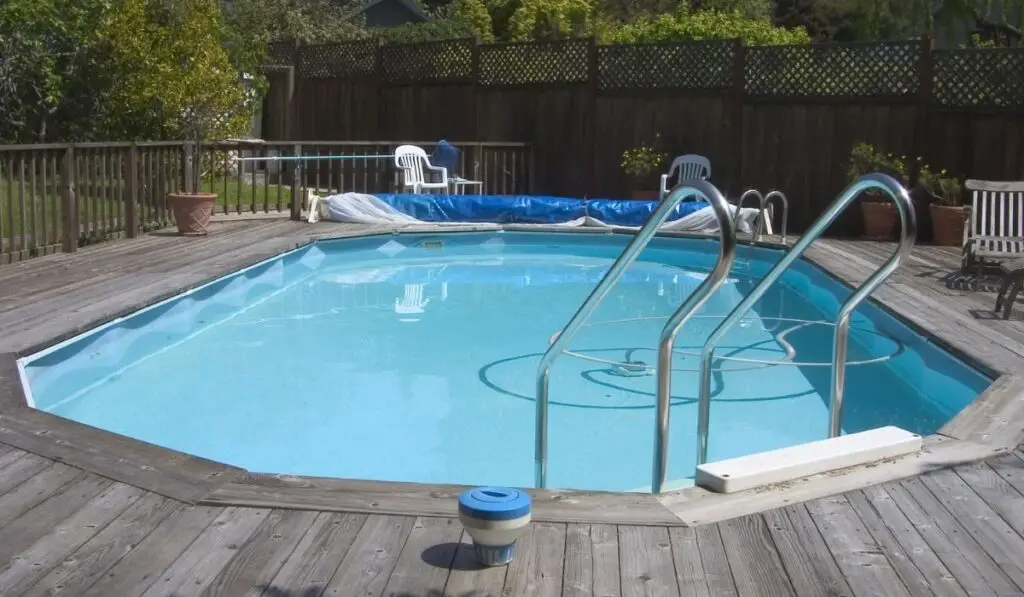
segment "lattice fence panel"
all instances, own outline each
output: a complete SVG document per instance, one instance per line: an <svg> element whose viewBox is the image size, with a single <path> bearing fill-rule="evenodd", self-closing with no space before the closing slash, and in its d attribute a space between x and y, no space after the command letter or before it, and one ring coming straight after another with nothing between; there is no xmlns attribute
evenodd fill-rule
<svg viewBox="0 0 1024 597"><path fill-rule="evenodd" d="M734 44L728 40L694 43L609 45L598 47L598 85L600 89L718 89L730 87L734 54Z"/></svg>
<svg viewBox="0 0 1024 597"><path fill-rule="evenodd" d="M1024 49L968 49L935 51L934 56L933 102L943 107L974 107L1001 108L1024 107Z"/></svg>
<svg viewBox="0 0 1024 597"><path fill-rule="evenodd" d="M380 61L381 80L391 83L438 82L468 80L472 77L474 41L470 39L411 44L389 44L381 48Z"/></svg>
<svg viewBox="0 0 1024 597"><path fill-rule="evenodd" d="M332 78L370 76L375 74L378 44L376 40L366 40L366 41L350 42L304 46L299 51L297 68L298 76L305 78Z"/></svg>
<svg viewBox="0 0 1024 597"><path fill-rule="evenodd" d="M922 47L917 41L879 44L837 44L806 46L773 46L748 48L746 54L745 77L745 92L755 96L809 97L903 97L916 94L920 86L919 70Z"/></svg>
<svg viewBox="0 0 1024 597"><path fill-rule="evenodd" d="M588 70L590 41L585 39L572 39L550 42L537 42L490 45L480 46L479 84L492 86L558 83L582 83L588 81Z"/></svg>
<svg viewBox="0 0 1024 597"><path fill-rule="evenodd" d="M282 41L278 42L273 42L268 45L268 51L267 66L293 66L293 62L295 57L295 42L289 41Z"/></svg>

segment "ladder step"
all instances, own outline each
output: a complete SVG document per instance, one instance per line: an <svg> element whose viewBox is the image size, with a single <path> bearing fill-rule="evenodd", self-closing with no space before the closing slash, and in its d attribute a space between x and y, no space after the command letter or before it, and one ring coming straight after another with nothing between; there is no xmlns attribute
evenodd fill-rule
<svg viewBox="0 0 1024 597"><path fill-rule="evenodd" d="M837 437L705 464L697 467L695 484L720 493L730 493L788 481L825 472L864 464L920 451L922 444L922 437L894 426L888 426Z"/></svg>

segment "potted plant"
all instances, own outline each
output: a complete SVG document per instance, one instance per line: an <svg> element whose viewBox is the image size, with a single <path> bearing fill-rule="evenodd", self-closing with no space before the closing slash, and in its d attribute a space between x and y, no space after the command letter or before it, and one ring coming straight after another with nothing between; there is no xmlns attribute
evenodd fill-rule
<svg viewBox="0 0 1024 597"><path fill-rule="evenodd" d="M660 193L657 189L658 182L653 175L660 171L668 156L663 152L658 151L657 144L660 136L656 135L654 143L625 150L622 155L622 161L621 166L629 181L631 190L631 198L636 199L657 199Z"/></svg>
<svg viewBox="0 0 1024 597"><path fill-rule="evenodd" d="M167 129L181 135L185 139L183 189L168 194L168 201L172 209L179 234L205 234L217 197L216 193L206 192L203 182L214 175L214 155L204 155L204 143L211 138L222 139L237 135L248 127L254 95L247 87L243 75L233 63L224 47L227 32L220 19L220 9L217 0L182 0L167 5L161 17L167 29L152 50L168 68L157 72L156 81L161 91L160 98L163 113L168 115ZM173 81L166 80L168 71L174 74Z"/></svg>
<svg viewBox="0 0 1024 597"><path fill-rule="evenodd" d="M929 209L931 217L933 242L938 245L951 246L960 246L963 241L963 233L967 215L967 211L962 204L964 189L961 181L949 175L947 170L934 170L925 164L919 168L918 187L929 199Z"/></svg>
<svg viewBox="0 0 1024 597"><path fill-rule="evenodd" d="M897 156L891 153L882 153L870 144L859 143L852 149L847 169L847 175L850 182L867 173L879 172L892 176L905 186L909 186L909 171L906 156ZM868 190L860 202L863 219L864 238L876 240L892 240L896 235L898 218L895 206L890 200L882 196L880 191Z"/></svg>

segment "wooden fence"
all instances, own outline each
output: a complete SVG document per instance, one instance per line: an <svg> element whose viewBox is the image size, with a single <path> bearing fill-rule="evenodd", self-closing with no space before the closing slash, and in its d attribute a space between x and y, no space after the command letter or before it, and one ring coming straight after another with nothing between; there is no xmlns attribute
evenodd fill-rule
<svg viewBox="0 0 1024 597"><path fill-rule="evenodd" d="M672 154L699 153L712 159L712 180L734 199L746 187L784 190L792 204L791 226L798 232L815 219L846 183L845 167L852 145L861 141L947 169L959 176L999 180L1024 180L1024 49L933 50L927 41L799 46L746 47L737 41L602 46L587 38L549 42L481 45L469 40L386 46L375 41L311 46L275 45L264 136L269 139L447 138L529 142L536 152L535 185L538 192L579 197L622 197L632 190L620 168L621 151L660 136L662 149ZM843 236L861 232L856 210L852 210L829 231Z"/></svg>
<svg viewBox="0 0 1024 597"><path fill-rule="evenodd" d="M84 245L113 238L136 236L140 232L166 227L174 223L166 195L184 189L187 143L165 142L63 144L0 146L0 264L60 251L71 252ZM289 212L297 218L302 204L291 199L303 196L307 188L323 193L347 191L375 193L398 191L399 174L389 156L401 142L329 142L276 143L222 142L203 144L201 189L218 194L216 214ZM460 171L465 177L483 181L482 193L514 194L531 192L531 148L521 143L452 143L462 150ZM268 157L304 158L300 159L247 161L236 158ZM432 143L410 142L431 149Z"/></svg>

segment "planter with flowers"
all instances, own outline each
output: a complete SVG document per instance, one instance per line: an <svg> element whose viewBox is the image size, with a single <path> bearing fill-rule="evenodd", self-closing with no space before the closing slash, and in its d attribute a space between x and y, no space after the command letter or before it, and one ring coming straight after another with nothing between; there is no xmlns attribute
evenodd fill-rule
<svg viewBox="0 0 1024 597"><path fill-rule="evenodd" d="M906 157L878 151L871 144L861 143L855 146L851 152L846 174L850 182L865 174L879 172L892 176L905 186L909 186L909 169ZM864 238L875 240L893 240L898 234L898 217L895 205L877 190L870 190L865 192L860 202L863 219Z"/></svg>
<svg viewBox="0 0 1024 597"><path fill-rule="evenodd" d="M658 151L657 144L659 138L656 134L654 143L625 150L622 155L621 166L629 181L632 199L655 199L659 198L657 173L659 173L668 157L666 153Z"/></svg>
<svg viewBox="0 0 1024 597"><path fill-rule="evenodd" d="M918 177L918 192L926 194L929 200L929 210L931 218L933 242L938 245L951 246L958 246L962 244L964 227L968 212L962 204L964 189L961 181L953 177L944 169L935 171L926 165L921 165Z"/></svg>

